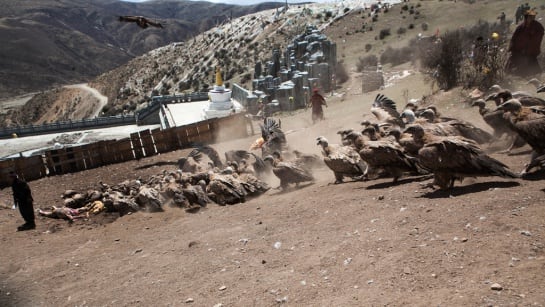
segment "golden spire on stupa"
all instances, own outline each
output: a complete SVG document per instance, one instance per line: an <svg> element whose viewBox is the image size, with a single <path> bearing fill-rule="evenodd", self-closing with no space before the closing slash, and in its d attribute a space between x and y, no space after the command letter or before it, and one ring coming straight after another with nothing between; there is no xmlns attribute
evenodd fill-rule
<svg viewBox="0 0 545 307"><path fill-rule="evenodd" d="M221 86L219 87L223 86L223 80L222 82L221 72L219 67L216 67L216 86Z"/></svg>

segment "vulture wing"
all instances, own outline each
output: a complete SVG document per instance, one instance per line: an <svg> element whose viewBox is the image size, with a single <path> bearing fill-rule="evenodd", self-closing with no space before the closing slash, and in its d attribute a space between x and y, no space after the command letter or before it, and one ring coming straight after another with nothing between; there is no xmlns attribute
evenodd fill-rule
<svg viewBox="0 0 545 307"><path fill-rule="evenodd" d="M545 151L545 115L540 114L531 112L528 116L528 119L519 121L514 123L513 127L516 132L535 150L541 152Z"/></svg>
<svg viewBox="0 0 545 307"><path fill-rule="evenodd" d="M314 179L312 175L309 171L290 162L278 162L273 168L273 173L280 179L282 188L286 186L291 183L298 183L302 182L313 181Z"/></svg>
<svg viewBox="0 0 545 307"><path fill-rule="evenodd" d="M478 147L476 143L466 139L453 137L445 137L429 143L419 150L419 159L421 164L427 169L435 173L449 174L452 179L467 176L496 176L512 178L518 178L519 176L510 171L506 165L499 161L488 156Z"/></svg>
<svg viewBox="0 0 545 307"><path fill-rule="evenodd" d="M404 127L404 124L397 109L395 102L389 98L381 94L377 94L372 106L371 111L377 118L380 122L386 122L400 126L400 127Z"/></svg>

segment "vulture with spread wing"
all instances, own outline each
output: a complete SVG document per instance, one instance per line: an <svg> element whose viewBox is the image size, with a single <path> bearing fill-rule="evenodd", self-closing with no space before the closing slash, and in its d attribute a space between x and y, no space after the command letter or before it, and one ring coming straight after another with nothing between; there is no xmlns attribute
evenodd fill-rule
<svg viewBox="0 0 545 307"><path fill-rule="evenodd" d="M262 152L262 157L270 155L274 152L278 152L280 153L287 148L287 141L284 133L281 129L281 124L280 120L276 121L274 118L266 117L260 126L261 132L261 136L250 148L250 150L261 148Z"/></svg>
<svg viewBox="0 0 545 307"><path fill-rule="evenodd" d="M164 26L160 23L149 20L149 19L142 16L119 16L119 21L122 22L134 22L140 27L144 29L148 28L150 26L161 28Z"/></svg>
<svg viewBox="0 0 545 307"><path fill-rule="evenodd" d="M442 189L447 189L452 188L456 179L461 180L465 177L492 176L498 176L508 178L518 178L518 175L510 171L508 167L501 162L486 155L478 146L474 141L460 137L453 136L449 137L438 137L425 132L423 128L419 125L409 125L404 132L412 134L414 139L425 143L418 153L418 157L421 166L434 174L434 180L433 184L437 185Z"/></svg>
<svg viewBox="0 0 545 307"><path fill-rule="evenodd" d="M395 102L389 98L381 94L377 94L371 108L371 111L375 116L381 123L387 123L391 125L400 127L404 127L404 123L401 118L396 106Z"/></svg>
<svg viewBox="0 0 545 307"><path fill-rule="evenodd" d="M343 177L348 177L360 179L367 174L367 165L361 158L358 152L351 146L342 146L334 144L329 144L327 139L323 136L317 137L317 145L322 146L323 162L334 172L335 180L335 184L343 183Z"/></svg>

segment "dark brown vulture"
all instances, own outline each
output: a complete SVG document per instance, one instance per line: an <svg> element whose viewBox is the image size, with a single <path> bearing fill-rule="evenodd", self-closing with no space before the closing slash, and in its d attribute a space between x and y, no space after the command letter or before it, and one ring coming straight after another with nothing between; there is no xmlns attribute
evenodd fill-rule
<svg viewBox="0 0 545 307"><path fill-rule="evenodd" d="M486 143L490 142L493 138L491 134L479 128L468 122L452 118L445 117L439 118L436 117L435 112L433 108L428 108L422 113L422 117L426 118L428 122L435 125L435 129L431 129L432 134L448 136L461 136L475 141L480 144Z"/></svg>
<svg viewBox="0 0 545 307"><path fill-rule="evenodd" d="M452 188L456 179L461 181L465 177L492 176L498 176L508 178L518 178L518 175L510 171L506 165L488 156L480 149L476 143L471 140L460 137L438 137L425 132L423 128L419 125L409 125L404 132L412 134L414 139L421 141L425 144L418 152L418 157L421 166L434 174L434 179L433 184L437 185L442 189L447 189Z"/></svg>
<svg viewBox="0 0 545 307"><path fill-rule="evenodd" d="M530 164L533 164L534 160L545 153L545 108L541 107L526 107L521 104L519 100L515 99L510 99L497 108L505 112L505 116L509 119L510 127L532 147L533 151ZM524 172L529 170L527 166Z"/></svg>
<svg viewBox="0 0 545 307"><path fill-rule="evenodd" d="M497 106L509 100L514 98L518 99L520 103L524 106L545 106L545 100L540 98L529 95L523 95L515 97L511 92L506 90L490 95L486 99L486 101L494 101Z"/></svg>
<svg viewBox="0 0 545 307"><path fill-rule="evenodd" d="M279 120L277 121L272 118L268 117L264 119L263 124L260 124L261 134L261 138L255 141L250 148L250 150L261 148L262 152L262 157L270 155L274 152L278 152L281 153L287 149L287 141L284 133L281 129L281 121Z"/></svg>
<svg viewBox="0 0 545 307"><path fill-rule="evenodd" d="M334 172L335 180L335 184L343 183L343 177L350 177L356 179L362 179L367 173L367 165L361 158L358 152L351 146L342 146L334 144L329 144L327 139L323 136L317 137L317 145L322 146L323 162Z"/></svg>
<svg viewBox="0 0 545 307"><path fill-rule="evenodd" d="M310 182L315 180L312 174L309 169L295 162L284 162L270 155L264 158L264 161L271 163L273 172L276 177L280 179L280 188L284 189L288 188L289 184L296 184L297 187L301 182Z"/></svg>
<svg viewBox="0 0 545 307"><path fill-rule="evenodd" d="M489 89L493 94L498 93L504 93L501 95L511 95L512 98L519 98L525 96L531 96L531 94L527 92L523 91L517 91L511 92L510 90L502 88L500 85L496 84L494 85L492 85ZM533 80L531 83L529 80L528 84L533 83Z"/></svg>
<svg viewBox="0 0 545 307"><path fill-rule="evenodd" d="M119 21L122 22L134 22L139 26L144 29L148 28L148 26L158 27L159 28L163 28L163 25L160 23L154 22L142 16L119 16Z"/></svg>
<svg viewBox="0 0 545 307"><path fill-rule="evenodd" d="M502 110L491 110L486 107L486 102L482 99L478 99L472 103L472 106L479 106L479 112L486 123L494 129L493 136L496 139L498 139L504 135L508 135L509 139L513 140L511 146L506 150L509 152L514 149L524 146L526 143L518 134L511 129L509 123L508 119L504 117L504 114Z"/></svg>
<svg viewBox="0 0 545 307"><path fill-rule="evenodd" d="M394 178L394 183L401 177L404 172L414 172L418 173L419 169L415 163L415 159L410 157L405 154L402 147L394 141L390 139L386 139L375 141L369 141L364 135L354 132L346 136L349 138L356 144L358 144L357 150L362 160L366 162L369 168L367 174L372 173L377 174L384 170L390 174Z"/></svg>

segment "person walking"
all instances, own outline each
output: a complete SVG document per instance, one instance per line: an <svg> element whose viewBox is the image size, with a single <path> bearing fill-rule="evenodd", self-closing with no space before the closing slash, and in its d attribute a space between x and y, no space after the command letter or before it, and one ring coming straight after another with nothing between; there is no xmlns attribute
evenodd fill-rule
<svg viewBox="0 0 545 307"><path fill-rule="evenodd" d="M535 20L537 13L535 10L527 10L524 14L524 20L515 30L512 36L508 50L511 54L507 63L507 71L510 73L521 76L527 76L541 73L541 69L537 60L537 58L540 53L540 48L544 33L544 29L540 22Z"/></svg>
<svg viewBox="0 0 545 307"><path fill-rule="evenodd" d="M19 210L21 215L25 221L25 223L17 228L18 231L23 231L28 230L35 229L35 218L33 204L33 199L32 195L31 190L27 182L19 178L19 176L14 172L12 171L8 174L12 181L12 188L14 203L15 207L19 207Z"/></svg>
<svg viewBox="0 0 545 307"><path fill-rule="evenodd" d="M323 96L319 94L319 90L316 88L313 89L313 94L310 99L309 104L312 108L312 118L313 124L318 120L323 120L324 118L323 110L322 105L325 105L327 108L327 104L324 97Z"/></svg>

